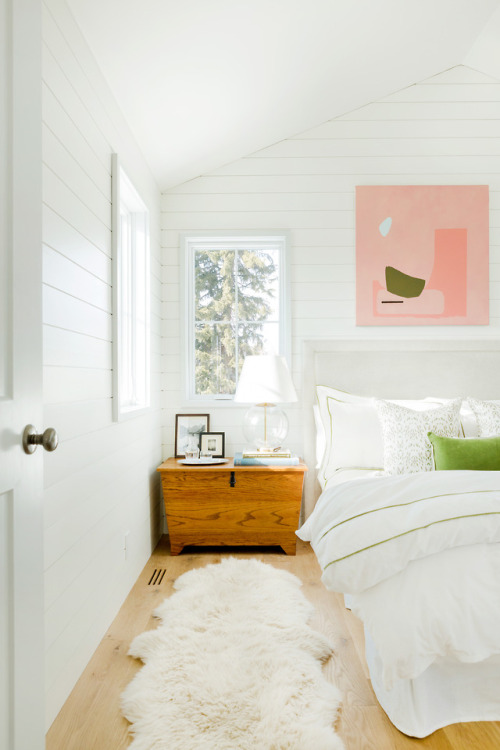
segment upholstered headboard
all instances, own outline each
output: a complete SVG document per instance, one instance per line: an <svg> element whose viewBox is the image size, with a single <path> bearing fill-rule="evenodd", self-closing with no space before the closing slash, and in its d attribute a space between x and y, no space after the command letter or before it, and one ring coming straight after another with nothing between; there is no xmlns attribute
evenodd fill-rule
<svg viewBox="0 0 500 750"><path fill-rule="evenodd" d="M304 372L302 393L304 408L305 448L304 455L310 469L306 482L305 497L305 515L312 510L320 491L315 475L315 431L312 407L315 402L315 386L319 384L330 386L359 395L398 399L412 399L430 396L445 398L472 396L482 399L500 399L500 338L482 336L474 339L443 338L423 339L342 338L305 341L303 347Z"/></svg>

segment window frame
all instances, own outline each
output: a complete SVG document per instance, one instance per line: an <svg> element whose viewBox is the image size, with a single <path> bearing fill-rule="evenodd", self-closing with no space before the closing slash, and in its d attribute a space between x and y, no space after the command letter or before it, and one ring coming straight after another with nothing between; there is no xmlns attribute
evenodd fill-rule
<svg viewBox="0 0 500 750"><path fill-rule="evenodd" d="M194 273L194 258L196 248L208 244L215 246L220 245L219 249L234 249L235 245L247 250L251 244L256 250L267 244L272 243L277 245L280 260L279 285L280 302L279 309L279 350L277 354L284 356L290 367L291 345L291 308L290 285L289 233L283 230L263 231L246 231L241 233L231 232L192 232L181 235L181 273L180 320L185 322L181 327L181 345L182 361L183 403L188 406L233 406L234 395L196 395L194 390L195 386L194 305L195 294Z"/></svg>
<svg viewBox="0 0 500 750"><path fill-rule="evenodd" d="M112 154L112 286L113 311L112 330L113 379L113 396L112 400L113 420L118 422L145 414L151 407L151 319L150 288L150 225L149 210L126 172L121 165L117 154ZM136 357L137 331L139 325L144 327L144 397L131 403L124 403L122 396L123 384L125 380L122 343L123 303L123 288L122 215L122 207L124 203L131 218L132 231L129 248L131 269L128 278L133 282L129 288L131 304L137 313L136 302L138 286L138 278L135 272L137 259L135 248L135 240L140 229L136 226L140 220L144 234L144 257L141 270L144 286L141 292L144 297L144 322L139 322L136 314L130 330L131 341L129 363L129 376L131 362L137 365Z"/></svg>

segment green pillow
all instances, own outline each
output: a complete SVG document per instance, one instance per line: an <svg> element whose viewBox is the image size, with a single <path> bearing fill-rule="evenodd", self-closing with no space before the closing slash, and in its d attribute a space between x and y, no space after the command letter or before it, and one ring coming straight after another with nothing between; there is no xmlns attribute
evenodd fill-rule
<svg viewBox="0 0 500 750"><path fill-rule="evenodd" d="M435 470L467 470L500 471L500 436L481 438L457 438L441 437L429 431L427 436L433 447Z"/></svg>

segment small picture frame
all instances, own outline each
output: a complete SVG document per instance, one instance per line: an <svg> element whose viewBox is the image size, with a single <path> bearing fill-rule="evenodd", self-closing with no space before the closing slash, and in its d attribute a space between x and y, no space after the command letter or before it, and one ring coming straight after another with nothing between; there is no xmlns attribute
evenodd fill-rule
<svg viewBox="0 0 500 750"><path fill-rule="evenodd" d="M209 414L176 414L175 423L175 458L184 458L185 451L191 439L194 438L199 442L199 437L200 433L206 433L209 429Z"/></svg>
<svg viewBox="0 0 500 750"><path fill-rule="evenodd" d="M225 432L207 432L209 431L200 433L200 453L210 453L215 458L225 458Z"/></svg>

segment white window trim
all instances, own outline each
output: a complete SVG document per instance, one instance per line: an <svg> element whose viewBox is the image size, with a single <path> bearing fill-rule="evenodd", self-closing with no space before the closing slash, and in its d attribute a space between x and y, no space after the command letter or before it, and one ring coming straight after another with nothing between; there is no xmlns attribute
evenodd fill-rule
<svg viewBox="0 0 500 750"><path fill-rule="evenodd" d="M113 300L112 333L112 358L113 364L112 383L113 387L112 410L113 420L119 422L142 415L150 410L151 374L151 332L150 319L151 315L150 298L150 241L149 210L139 195L132 182L121 166L118 155L112 153L112 296ZM122 406L120 402L120 393L122 377L120 365L120 297L119 293L120 281L120 255L121 227L120 214L121 194L120 185L124 179L128 184L126 189L133 192L138 211L145 214L147 244L146 248L145 271L146 319L147 323L146 332L146 395L145 402L135 406Z"/></svg>
<svg viewBox="0 0 500 750"><path fill-rule="evenodd" d="M209 242L213 247L218 243L224 248L228 243L247 246L253 242L257 247L266 240L279 244L280 258L280 277L279 281L280 299L280 316L279 325L280 355L284 356L291 368L291 316L290 235L286 230L262 231L245 231L240 233L230 232L192 232L180 236L181 246L181 284L180 307L181 332L181 359L183 391L183 407L234 407L233 396L215 396L211 399L205 395L199 396L194 395L194 342L192 338L194 327L194 284L191 283L194 276L194 250L197 245Z"/></svg>

